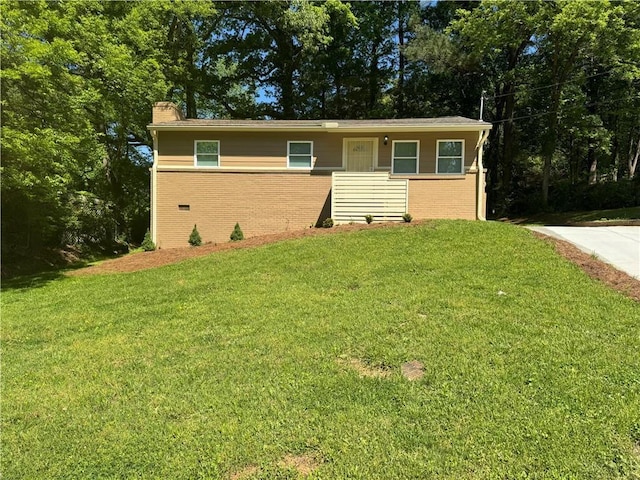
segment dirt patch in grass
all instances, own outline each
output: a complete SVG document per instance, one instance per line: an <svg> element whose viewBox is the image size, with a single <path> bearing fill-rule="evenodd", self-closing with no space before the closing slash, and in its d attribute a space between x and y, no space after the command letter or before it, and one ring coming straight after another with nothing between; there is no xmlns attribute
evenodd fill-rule
<svg viewBox="0 0 640 480"><path fill-rule="evenodd" d="M67 275L76 276L99 274L125 273L154 268L183 261L192 258L205 256L215 252L256 247L285 240L319 236L340 232L353 232L353 231L413 226L426 222L398 223L386 223L341 225L333 228L311 228L303 230L290 231L248 238L242 241L217 244L207 244L197 247L190 247L167 249L161 249L150 252L139 252L104 261L100 263L68 272Z"/></svg>
<svg viewBox="0 0 640 480"><path fill-rule="evenodd" d="M299 455L286 454L274 467L282 470L294 470L300 476L305 477L309 475L319 467L320 463L315 456L309 454ZM234 473L228 478L231 480L243 480L260 476L268 476L268 473L262 470L257 465L249 465ZM267 470L271 468L270 466Z"/></svg>
<svg viewBox="0 0 640 480"><path fill-rule="evenodd" d="M234 473L230 476L230 480L243 480L255 475L260 471L259 467L253 465L249 465Z"/></svg>
<svg viewBox="0 0 640 480"><path fill-rule="evenodd" d="M360 376L371 378L384 378L388 377L393 373L390 369L382 367L376 366L372 366L359 359L354 358L348 359L339 358L337 362L352 369L359 373Z"/></svg>
<svg viewBox="0 0 640 480"><path fill-rule="evenodd" d="M546 242L553 244L557 253L576 264L592 278L601 281L610 287L640 302L640 281L589 254L582 251L570 243L562 240L547 236L538 232L532 232L536 237L541 239Z"/></svg>
<svg viewBox="0 0 640 480"><path fill-rule="evenodd" d="M293 469L297 471L299 475L307 476L319 467L319 463L312 455L286 455L279 463L279 467L289 469Z"/></svg>
<svg viewBox="0 0 640 480"><path fill-rule="evenodd" d="M424 375L424 366L420 361L415 360L408 362L404 363L401 367L401 372L404 377L409 381L413 381L421 379Z"/></svg>

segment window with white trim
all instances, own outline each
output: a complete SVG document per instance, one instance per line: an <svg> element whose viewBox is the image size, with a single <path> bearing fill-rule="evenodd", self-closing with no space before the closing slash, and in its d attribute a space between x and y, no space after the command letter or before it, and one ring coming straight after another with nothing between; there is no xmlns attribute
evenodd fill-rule
<svg viewBox="0 0 640 480"><path fill-rule="evenodd" d="M290 168L312 168L313 148L313 141L288 141L287 146L287 166Z"/></svg>
<svg viewBox="0 0 640 480"><path fill-rule="evenodd" d="M436 174L464 174L464 140L437 140Z"/></svg>
<svg viewBox="0 0 640 480"><path fill-rule="evenodd" d="M413 140L400 140L392 142L392 174L417 174L419 165L419 141Z"/></svg>
<svg viewBox="0 0 640 480"><path fill-rule="evenodd" d="M219 167L220 165L219 151L220 142L216 140L196 140L194 144L194 165L198 167Z"/></svg>

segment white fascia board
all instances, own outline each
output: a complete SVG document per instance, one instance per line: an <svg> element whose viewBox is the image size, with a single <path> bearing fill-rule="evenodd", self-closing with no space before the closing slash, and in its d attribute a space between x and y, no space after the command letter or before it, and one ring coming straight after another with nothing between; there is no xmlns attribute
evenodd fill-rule
<svg viewBox="0 0 640 480"><path fill-rule="evenodd" d="M260 132L316 132L339 133L377 133L400 132L412 133L427 132L436 132L465 131L476 132L484 130L491 129L491 125L482 124L478 125L444 124L437 125L425 125L421 126L415 125L408 126L394 125L380 125L356 127L339 127L319 125L318 126L286 127L273 127L245 126L241 125L237 126L175 125L169 125L165 126L159 125L151 126L150 124L147 128L152 131L214 131L218 132L231 131Z"/></svg>
<svg viewBox="0 0 640 480"><path fill-rule="evenodd" d="M322 126L294 127L265 127L245 126L241 125L237 126L216 126L196 125L192 126L186 125L169 125L165 126L161 125L149 125L147 128L152 131L213 131L217 132L232 131L263 132L269 132L273 131L282 132L296 132L327 131Z"/></svg>
<svg viewBox="0 0 640 480"><path fill-rule="evenodd" d="M372 132L381 133L396 132L394 133L403 132L409 133L432 132L470 131L474 132L481 131L492 127L483 125L469 125L451 124L449 125L402 126L395 125L389 126L348 127L327 129L326 131L330 133L361 133Z"/></svg>

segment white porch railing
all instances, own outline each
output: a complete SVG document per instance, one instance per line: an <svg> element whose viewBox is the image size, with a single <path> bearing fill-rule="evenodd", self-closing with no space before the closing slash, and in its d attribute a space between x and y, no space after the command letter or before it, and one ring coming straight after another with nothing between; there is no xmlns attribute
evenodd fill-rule
<svg viewBox="0 0 640 480"><path fill-rule="evenodd" d="M332 175L331 216L335 223L365 222L365 215L372 215L375 221L402 221L402 215L408 211L408 179L392 179L388 172L334 172Z"/></svg>

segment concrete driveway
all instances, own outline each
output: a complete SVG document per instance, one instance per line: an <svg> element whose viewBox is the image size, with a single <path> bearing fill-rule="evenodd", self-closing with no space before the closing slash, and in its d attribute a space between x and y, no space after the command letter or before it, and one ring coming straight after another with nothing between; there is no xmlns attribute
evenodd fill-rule
<svg viewBox="0 0 640 480"><path fill-rule="evenodd" d="M580 227L552 226L537 227L530 226L532 230L570 242L583 251L590 254L594 254L600 259L636 278L640 279L640 226Z"/></svg>

